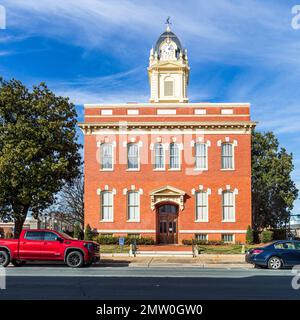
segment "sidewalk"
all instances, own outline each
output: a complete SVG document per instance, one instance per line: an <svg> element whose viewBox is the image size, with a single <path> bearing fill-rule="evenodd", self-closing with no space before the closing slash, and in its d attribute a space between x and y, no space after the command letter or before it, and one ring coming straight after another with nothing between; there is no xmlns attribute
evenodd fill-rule
<svg viewBox="0 0 300 320"><path fill-rule="evenodd" d="M222 255L204 254L199 256L195 258L185 257L144 257L140 256L136 257L120 256L112 256L102 254L101 256L100 265L104 267L109 267L113 266L118 267L175 267L189 268L191 267L204 268L253 268L253 266L245 262L245 255Z"/></svg>

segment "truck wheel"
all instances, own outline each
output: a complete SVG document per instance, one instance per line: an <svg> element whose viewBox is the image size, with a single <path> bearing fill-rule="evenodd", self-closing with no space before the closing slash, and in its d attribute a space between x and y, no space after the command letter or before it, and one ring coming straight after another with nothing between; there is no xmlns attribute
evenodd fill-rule
<svg viewBox="0 0 300 320"><path fill-rule="evenodd" d="M75 268L79 268L83 266L84 262L83 256L81 252L77 251L73 251L69 253L68 254L66 258L66 262L69 267Z"/></svg>
<svg viewBox="0 0 300 320"><path fill-rule="evenodd" d="M0 252L0 266L5 267L7 267L10 262L10 257L8 253L6 252L8 251L3 251L5 250L1 251Z"/></svg>
<svg viewBox="0 0 300 320"><path fill-rule="evenodd" d="M26 264L26 262L24 261L16 260L12 260L11 263L16 267L20 267Z"/></svg>

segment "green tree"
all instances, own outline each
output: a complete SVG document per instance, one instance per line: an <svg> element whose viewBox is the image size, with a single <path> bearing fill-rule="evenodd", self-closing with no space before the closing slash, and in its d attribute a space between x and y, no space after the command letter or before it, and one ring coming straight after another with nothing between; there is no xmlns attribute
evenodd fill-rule
<svg viewBox="0 0 300 320"><path fill-rule="evenodd" d="M293 209L293 204L298 195L298 191L291 177L291 173L294 169L293 162L293 156L287 152L284 148L279 148L279 143L273 132L262 133L258 132L254 132L252 136L252 206L253 226L254 230L261 230L269 226L275 228L282 226L289 220L291 210Z"/></svg>
<svg viewBox="0 0 300 320"><path fill-rule="evenodd" d="M74 227L74 238L78 239L82 239L83 237L82 238L83 233L80 223L77 222Z"/></svg>
<svg viewBox="0 0 300 320"><path fill-rule="evenodd" d="M66 183L71 183L79 174L81 161L79 152L80 146L77 142L76 133L76 113L75 106L66 98L56 95L43 83L38 86L34 86L31 92L21 82L16 80L6 81L0 78L0 210L2 218L14 219L15 227L15 237L19 236L29 211L36 218L41 211L53 204L56 195Z"/></svg>
<svg viewBox="0 0 300 320"><path fill-rule="evenodd" d="M246 243L249 244L253 244L254 242L253 230L252 230L251 226L248 226L246 236Z"/></svg>
<svg viewBox="0 0 300 320"><path fill-rule="evenodd" d="M84 240L92 240L93 238L93 233L91 228L89 224L88 224L85 229L84 236Z"/></svg>

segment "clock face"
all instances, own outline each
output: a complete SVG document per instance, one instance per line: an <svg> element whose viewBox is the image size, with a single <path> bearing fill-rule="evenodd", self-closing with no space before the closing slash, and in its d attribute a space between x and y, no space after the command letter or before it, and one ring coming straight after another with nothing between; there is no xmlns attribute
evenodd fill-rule
<svg viewBox="0 0 300 320"><path fill-rule="evenodd" d="M172 53L173 49L174 49L172 45L167 44L167 46L166 44L163 48L163 52L168 55L170 55Z"/></svg>

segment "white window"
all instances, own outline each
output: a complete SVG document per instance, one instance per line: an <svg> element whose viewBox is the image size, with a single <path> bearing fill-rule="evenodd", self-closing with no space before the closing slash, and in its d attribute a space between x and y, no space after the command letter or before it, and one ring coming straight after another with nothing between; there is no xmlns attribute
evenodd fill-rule
<svg viewBox="0 0 300 320"><path fill-rule="evenodd" d="M223 143L222 146L222 169L234 169L234 165L233 156L234 158L233 151L233 144L229 143Z"/></svg>
<svg viewBox="0 0 300 320"><path fill-rule="evenodd" d="M180 169L180 152L179 145L175 143L171 143L170 146L170 169Z"/></svg>
<svg viewBox="0 0 300 320"><path fill-rule="evenodd" d="M127 208L128 216L129 217L127 217L129 221L139 221L140 217L140 207L139 192L135 191L129 191L127 194L127 204L128 210Z"/></svg>
<svg viewBox="0 0 300 320"><path fill-rule="evenodd" d="M128 169L134 169L138 170L139 168L139 147L137 143L131 143L127 145L127 149L128 165Z"/></svg>
<svg viewBox="0 0 300 320"><path fill-rule="evenodd" d="M157 169L164 169L165 167L165 162L164 147L162 143L156 143L154 146L154 168Z"/></svg>
<svg viewBox="0 0 300 320"><path fill-rule="evenodd" d="M111 143L104 143L100 145L101 161L101 169L104 170L112 170L113 168L113 147Z"/></svg>
<svg viewBox="0 0 300 320"><path fill-rule="evenodd" d="M101 194L101 220L108 221L112 221L113 219L113 193L110 191L102 191Z"/></svg>
<svg viewBox="0 0 300 320"><path fill-rule="evenodd" d="M222 192L222 207L223 221L235 221L235 196L234 192L229 191L226 191Z"/></svg>
<svg viewBox="0 0 300 320"><path fill-rule="evenodd" d="M222 241L226 243L230 243L234 242L234 235L232 234L222 234Z"/></svg>
<svg viewBox="0 0 300 320"><path fill-rule="evenodd" d="M195 236L196 240L201 241L208 241L208 235L206 234L196 234Z"/></svg>
<svg viewBox="0 0 300 320"><path fill-rule="evenodd" d="M207 169L207 145L204 143L196 143L195 146L195 165L196 169Z"/></svg>
<svg viewBox="0 0 300 320"><path fill-rule="evenodd" d="M201 191L197 192L196 193L196 221L203 222L207 222L208 220L208 196L207 192Z"/></svg>

